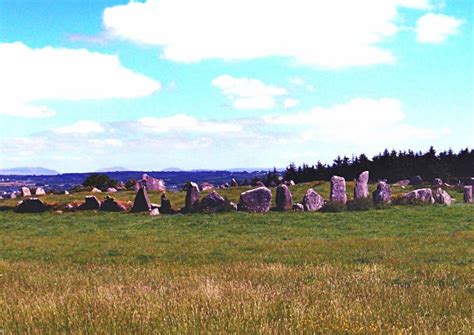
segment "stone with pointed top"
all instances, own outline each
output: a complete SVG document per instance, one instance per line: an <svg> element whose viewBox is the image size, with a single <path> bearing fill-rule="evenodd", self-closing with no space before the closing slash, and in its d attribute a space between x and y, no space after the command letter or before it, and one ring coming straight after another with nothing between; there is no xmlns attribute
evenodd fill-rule
<svg viewBox="0 0 474 335"><path fill-rule="evenodd" d="M354 190L354 199L364 199L369 197L368 180L369 182L369 171L363 171L359 176L356 181L355 187Z"/></svg>
<svg viewBox="0 0 474 335"><path fill-rule="evenodd" d="M293 206L292 195L287 185L283 184L280 184L276 189L276 206L277 210L284 211L291 210Z"/></svg>
<svg viewBox="0 0 474 335"><path fill-rule="evenodd" d="M152 208L147 192L146 187L144 186L137 191L132 208L132 212L146 212L151 210Z"/></svg>

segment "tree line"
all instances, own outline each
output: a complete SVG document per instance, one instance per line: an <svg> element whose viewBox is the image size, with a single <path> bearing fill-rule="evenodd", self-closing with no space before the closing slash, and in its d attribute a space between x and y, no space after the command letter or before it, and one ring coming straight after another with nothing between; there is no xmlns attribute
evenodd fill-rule
<svg viewBox="0 0 474 335"><path fill-rule="evenodd" d="M349 158L345 156L334 159L332 164L324 164L319 161L314 165L304 164L298 167L293 163L287 167L284 173L285 180L292 180L297 183L306 182L317 180L329 180L334 175L342 176L347 180L354 180L361 172L366 170L370 171L370 179L373 181L384 179L391 183L404 179L410 179L415 176L420 176L426 181L431 181L435 178L441 178L446 181L456 182L452 179L464 179L474 176L474 150L466 148L456 153L452 149L438 153L432 146L427 152L415 152L411 150L405 151L390 151L387 149L370 159L364 154Z"/></svg>

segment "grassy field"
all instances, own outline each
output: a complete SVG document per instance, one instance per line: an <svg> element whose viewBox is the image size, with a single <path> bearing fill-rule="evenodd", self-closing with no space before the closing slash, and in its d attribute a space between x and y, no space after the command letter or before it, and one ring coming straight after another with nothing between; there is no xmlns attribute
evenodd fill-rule
<svg viewBox="0 0 474 335"><path fill-rule="evenodd" d="M229 213L210 215L201 214L151 217L144 214L103 213L99 212L24 214L0 211L0 330L6 333L84 333L88 334L133 333L459 333L470 334L472 330L473 276L474 206L461 204L462 194L452 193L458 201L454 206L396 206L381 210L335 213L269 213L265 214ZM47 196L46 201L59 204L84 198L84 194L69 196ZM177 208L182 204L183 193L168 195ZM294 187L295 200L299 200L309 184ZM242 188L220 192L236 201ZM116 195L121 200L133 199L133 193L124 192ZM315 188L325 196L329 191L325 183ZM159 203L159 194L152 194L152 200Z"/></svg>

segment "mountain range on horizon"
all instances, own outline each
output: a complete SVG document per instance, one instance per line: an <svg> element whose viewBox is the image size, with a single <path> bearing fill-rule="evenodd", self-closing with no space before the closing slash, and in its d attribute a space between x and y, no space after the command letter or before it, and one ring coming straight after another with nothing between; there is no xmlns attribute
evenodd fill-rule
<svg viewBox="0 0 474 335"><path fill-rule="evenodd" d="M16 167L10 168L0 169L0 175L46 175L44 176L64 174L63 173L50 169L42 167ZM245 171L249 172L258 171L269 171L274 169L272 168L242 168L220 169L216 170L206 169L197 169L185 170L175 167L170 167L164 169L156 170L156 172L192 172L215 171L244 172ZM115 167L110 167L99 169L88 173L124 172L135 171L119 166L113 166ZM136 171L151 172L153 171L149 170L138 170ZM283 171L285 168L277 168L277 171Z"/></svg>

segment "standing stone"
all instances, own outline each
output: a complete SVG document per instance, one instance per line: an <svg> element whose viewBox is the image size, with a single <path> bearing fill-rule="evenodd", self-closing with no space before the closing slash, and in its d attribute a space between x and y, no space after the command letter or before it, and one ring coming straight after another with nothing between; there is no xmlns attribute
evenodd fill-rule
<svg viewBox="0 0 474 335"><path fill-rule="evenodd" d="M377 183L377 189L372 193L374 203L378 204L382 203L386 203L387 204L391 203L391 190L390 185L385 182L381 181Z"/></svg>
<svg viewBox="0 0 474 335"><path fill-rule="evenodd" d="M464 202L467 203L472 203L473 201L473 186L469 185L470 186L464 186Z"/></svg>
<svg viewBox="0 0 474 335"><path fill-rule="evenodd" d="M452 199L448 193L441 188L439 188L441 187L437 188L434 194L434 199L436 203L446 205L448 206L452 204Z"/></svg>
<svg viewBox="0 0 474 335"><path fill-rule="evenodd" d="M46 195L46 194L45 190L41 187L37 187L39 188L36 188L35 193L36 196Z"/></svg>
<svg viewBox="0 0 474 335"><path fill-rule="evenodd" d="M92 187L91 193L101 193L103 192L99 189L95 187L93 189Z"/></svg>
<svg viewBox="0 0 474 335"><path fill-rule="evenodd" d="M188 182L185 187L186 191L185 204L185 211L190 212L194 211L196 206L199 201L199 188L197 184L193 182Z"/></svg>
<svg viewBox="0 0 474 335"><path fill-rule="evenodd" d="M31 192L29 188L27 187L21 187L21 196L23 197L27 197L31 196Z"/></svg>
<svg viewBox="0 0 474 335"><path fill-rule="evenodd" d="M116 193L117 191L117 189L112 187L111 188L107 188L106 191L108 193Z"/></svg>
<svg viewBox="0 0 474 335"><path fill-rule="evenodd" d="M271 204L272 196L271 190L265 187L260 187L241 193L238 208L242 211L255 212L259 213L268 212L270 208Z"/></svg>
<svg viewBox="0 0 474 335"><path fill-rule="evenodd" d="M102 203L100 209L101 211L114 212L122 212L127 210L127 208L122 204L118 202L112 197L107 196L103 202Z"/></svg>
<svg viewBox="0 0 474 335"><path fill-rule="evenodd" d="M266 187L264 183L261 181L257 181L255 184L256 187Z"/></svg>
<svg viewBox="0 0 474 335"><path fill-rule="evenodd" d="M435 202L432 191L430 188L422 188L424 189L419 189L406 193L403 197L403 198L407 203L414 204L421 203L434 204Z"/></svg>
<svg viewBox="0 0 474 335"><path fill-rule="evenodd" d="M230 185L231 187L235 187L239 186L239 185L235 178L232 178L231 183L230 181Z"/></svg>
<svg viewBox="0 0 474 335"><path fill-rule="evenodd" d="M147 212L151 210L152 208L147 192L146 187L141 187L136 194L133 205L132 210L132 212Z"/></svg>
<svg viewBox="0 0 474 335"><path fill-rule="evenodd" d="M201 210L206 213L214 213L224 211L225 207L225 199L215 191L212 192L202 199L201 204Z"/></svg>
<svg viewBox="0 0 474 335"><path fill-rule="evenodd" d="M315 191L315 190L311 188L306 191L306 192L303 198L302 204L304 208L305 211L309 211L312 212L320 210L324 205L324 198Z"/></svg>
<svg viewBox="0 0 474 335"><path fill-rule="evenodd" d="M9 196L10 199L16 199L17 198L17 194L14 192L12 192Z"/></svg>
<svg viewBox="0 0 474 335"><path fill-rule="evenodd" d="M291 210L293 205L292 196L292 195L289 189L285 184L280 184L276 189L276 206L278 210L282 211Z"/></svg>
<svg viewBox="0 0 474 335"><path fill-rule="evenodd" d="M369 171L363 171L359 176L356 182L354 192L354 199L364 199L369 197L368 180L369 182Z"/></svg>
<svg viewBox="0 0 474 335"><path fill-rule="evenodd" d="M69 191L66 190L65 189L63 194L66 195L70 195Z"/></svg>
<svg viewBox="0 0 474 335"><path fill-rule="evenodd" d="M345 179L342 177L338 176L334 176L331 178L330 191L330 200L333 202L338 202L344 204L347 202L346 187Z"/></svg>
<svg viewBox="0 0 474 335"><path fill-rule="evenodd" d="M162 194L161 199L160 212L163 214L174 214L174 210L172 209L170 200L168 199L167 199L165 194Z"/></svg>
<svg viewBox="0 0 474 335"><path fill-rule="evenodd" d="M443 182L442 179L439 178L435 178L432 183L432 187L441 187L443 186Z"/></svg>
<svg viewBox="0 0 474 335"><path fill-rule="evenodd" d="M46 205L40 200L37 198L29 198L23 200L19 202L15 209L15 212L22 213L41 213L49 209L51 207L47 205Z"/></svg>
<svg viewBox="0 0 474 335"><path fill-rule="evenodd" d="M100 208L101 204L99 200L94 196L90 195L92 196L86 196L85 199L85 203L79 206L80 211L81 210L97 210Z"/></svg>

